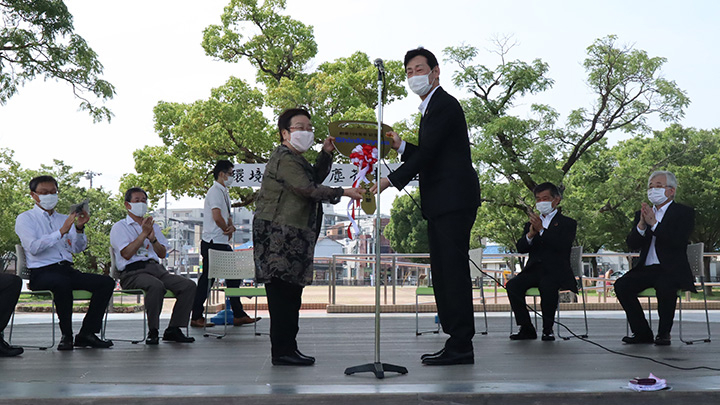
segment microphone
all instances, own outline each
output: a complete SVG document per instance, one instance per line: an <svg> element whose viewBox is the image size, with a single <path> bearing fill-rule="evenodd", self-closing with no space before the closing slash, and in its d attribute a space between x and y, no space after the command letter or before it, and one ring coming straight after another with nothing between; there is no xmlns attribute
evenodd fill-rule
<svg viewBox="0 0 720 405"><path fill-rule="evenodd" d="M385 73L385 71L383 61L381 58L378 58L374 60L374 64L379 71L383 74Z"/></svg>

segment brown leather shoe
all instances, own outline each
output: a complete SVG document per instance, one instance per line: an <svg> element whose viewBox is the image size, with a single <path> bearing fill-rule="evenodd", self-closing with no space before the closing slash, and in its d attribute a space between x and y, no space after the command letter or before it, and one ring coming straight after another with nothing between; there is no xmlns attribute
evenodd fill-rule
<svg viewBox="0 0 720 405"><path fill-rule="evenodd" d="M215 325L214 323L210 322L206 322L205 318L203 317L195 320L191 320L190 325L192 327L198 328L209 327L214 327Z"/></svg>
<svg viewBox="0 0 720 405"><path fill-rule="evenodd" d="M235 317L233 320L233 326L240 326L254 323L263 318L259 317L255 318L248 317L250 316L245 316L243 317Z"/></svg>

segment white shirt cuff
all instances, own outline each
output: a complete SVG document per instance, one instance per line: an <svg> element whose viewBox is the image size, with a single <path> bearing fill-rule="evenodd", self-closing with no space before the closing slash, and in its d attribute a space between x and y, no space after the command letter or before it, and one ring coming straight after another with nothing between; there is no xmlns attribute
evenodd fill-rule
<svg viewBox="0 0 720 405"><path fill-rule="evenodd" d="M638 227L636 227L637 230L640 235L643 236L645 235L646 230L643 230Z"/></svg>
<svg viewBox="0 0 720 405"><path fill-rule="evenodd" d="M402 139L400 147L398 148L397 153L401 155L404 153L406 146L406 141Z"/></svg>

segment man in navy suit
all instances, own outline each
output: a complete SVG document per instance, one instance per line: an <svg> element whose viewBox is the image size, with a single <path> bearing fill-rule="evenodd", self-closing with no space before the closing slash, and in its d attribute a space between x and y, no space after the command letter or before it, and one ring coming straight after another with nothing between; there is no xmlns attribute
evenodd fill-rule
<svg viewBox="0 0 720 405"><path fill-rule="evenodd" d="M667 171L655 171L649 176L647 196L652 206L642 202L640 211L635 213L634 225L627 237L627 244L631 252L640 250L640 255L634 267L615 282L615 293L625 312L633 335L624 337L622 341L628 344L653 343L657 345L670 345L670 336L676 304L678 289L687 290L695 292L694 279L687 257L687 246L694 227L694 212L693 208L674 202L677 185L676 175ZM636 295L643 290L651 287L655 289L658 305L659 325L655 339Z"/></svg>
<svg viewBox="0 0 720 405"><path fill-rule="evenodd" d="M407 51L404 61L409 86L422 100L419 109L422 115L419 128L418 146L401 140L396 132L387 133L393 138L393 147L400 155L404 164L386 178L382 178L379 183L381 191L390 185L401 189L419 174L422 215L428 222L428 235L431 260L431 273L439 319L444 332L450 335L441 351L421 356L422 363L428 365L472 364L474 360L472 341L475 332L472 297L472 284L470 275L468 257L470 234L480 202L480 191L477 173L472 165L467 125L463 111L458 101L439 86L440 71L436 57L427 49L420 48Z"/></svg>
<svg viewBox="0 0 720 405"><path fill-rule="evenodd" d="M528 261L521 273L508 281L506 287L510 303L516 318L516 322L520 327L519 332L510 336L511 340L537 339L537 335L525 302L525 294L529 288L536 287L540 290L543 324L542 341L554 341L553 326L558 303L559 290L571 290L577 293L578 289L570 262L570 255L576 232L577 224L574 219L564 216L558 206L562 198L558 187L548 182L536 186L533 191L536 202L536 207L540 214L530 211L528 214L530 221L525 224L523 234L516 244L517 252L522 253L529 253Z"/></svg>

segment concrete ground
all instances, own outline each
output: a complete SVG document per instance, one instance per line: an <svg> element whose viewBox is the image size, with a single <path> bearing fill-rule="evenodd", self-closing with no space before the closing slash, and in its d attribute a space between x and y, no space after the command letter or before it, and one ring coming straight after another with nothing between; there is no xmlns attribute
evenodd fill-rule
<svg viewBox="0 0 720 405"><path fill-rule="evenodd" d="M381 320L380 361L406 367L408 374L386 373L383 380L370 373L344 375L346 367L375 362L374 316L367 314L328 314L324 311L303 311L298 339L301 351L318 358L315 366L302 368L271 366L270 343L267 335L255 336L251 326L230 328L228 336L222 339L203 337L202 330L191 329L190 333L198 340L192 344L161 343L158 347L117 341L112 349L81 349L70 352L30 349L18 358L0 358L0 404L82 404L95 403L118 404L364 404L597 404L618 403L649 404L668 403L717 404L720 399L720 372L696 367L720 367L720 346L715 342L686 345L679 342L677 317L671 347L623 345L620 340L625 333L624 314L618 311L594 311L590 313L590 342L575 339L550 342L509 340L509 314L500 312L488 314L489 334L475 336L475 365L424 367L419 360L420 354L437 351L447 337L440 333L415 336L415 314L383 314ZM17 314L13 336L14 344L39 344L50 337L49 314ZM142 314L111 314L106 335L111 338L132 338L142 334ZM666 380L672 390L638 394L627 389L628 380L634 377L647 377L650 372ZM683 333L697 336L704 331L704 312L685 311ZM572 330L581 330L582 313L568 313L567 324ZM434 314L420 314L421 329L434 329ZM712 335L720 337L720 311L712 311ZM269 323L264 312L257 331L267 332ZM476 326L479 332L485 328L482 316L476 313ZM75 314L75 330L79 329L82 314ZM166 324L168 316L164 313L162 324ZM691 369L680 370L669 365Z"/></svg>

